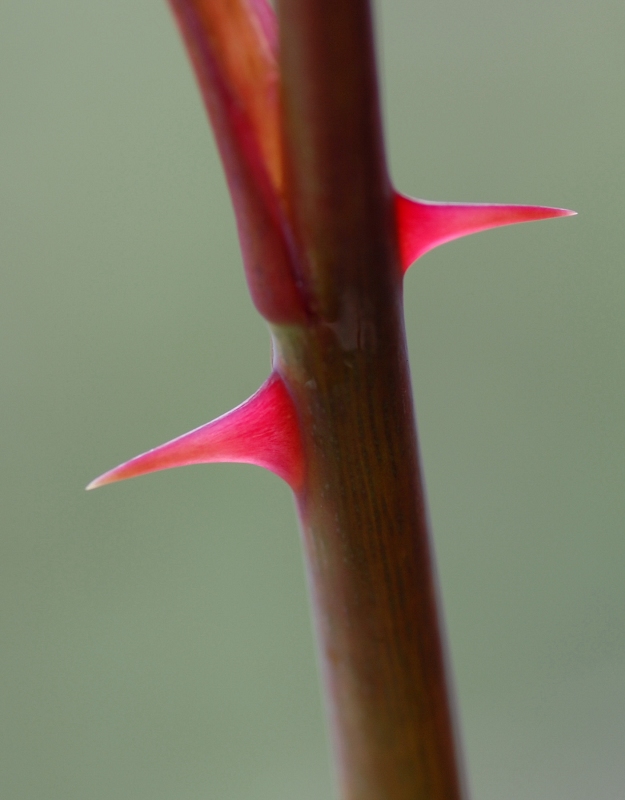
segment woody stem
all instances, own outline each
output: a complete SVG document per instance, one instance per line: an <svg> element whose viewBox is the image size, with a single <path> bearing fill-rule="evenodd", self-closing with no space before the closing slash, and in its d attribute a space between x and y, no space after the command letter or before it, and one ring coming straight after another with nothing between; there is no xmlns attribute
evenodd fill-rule
<svg viewBox="0 0 625 800"><path fill-rule="evenodd" d="M367 0L278 0L287 200L294 223L300 270L313 306L309 325L274 326L277 367L292 392L302 423L307 475L298 502L325 690L342 800L460 800L465 797L455 736L415 428L404 330L397 236L382 142L370 9Z"/></svg>

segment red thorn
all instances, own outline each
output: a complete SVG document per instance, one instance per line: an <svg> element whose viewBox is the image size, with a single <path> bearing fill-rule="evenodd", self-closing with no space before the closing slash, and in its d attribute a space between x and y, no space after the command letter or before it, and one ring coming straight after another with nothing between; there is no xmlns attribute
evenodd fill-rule
<svg viewBox="0 0 625 800"><path fill-rule="evenodd" d="M121 480L173 467L216 462L236 462L253 464L267 468L282 478L296 491L300 488L303 476L303 460L300 433L295 406L283 381L277 373L272 373L268 380L254 395L241 405L220 417L163 445L138 456L98 477L87 486L88 490Z"/></svg>
<svg viewBox="0 0 625 800"><path fill-rule="evenodd" d="M401 265L404 273L421 256L439 245L463 236L500 226L563 216L571 216L577 213L566 209L536 206L484 204L456 204L417 200L395 193L395 210L399 234Z"/></svg>

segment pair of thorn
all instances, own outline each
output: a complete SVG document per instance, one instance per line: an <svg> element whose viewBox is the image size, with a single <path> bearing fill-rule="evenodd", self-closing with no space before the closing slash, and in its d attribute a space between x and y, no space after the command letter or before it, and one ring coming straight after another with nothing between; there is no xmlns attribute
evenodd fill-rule
<svg viewBox="0 0 625 800"><path fill-rule="evenodd" d="M96 478L86 488L90 490L118 481L173 467L218 462L249 463L267 468L286 481L296 493L301 488L304 477L304 462L299 424L294 403L282 378L274 371L260 389L244 403L220 417L190 432L130 460ZM417 200L395 193L395 211L399 240L400 260L403 273L420 257L433 248L457 238L500 226L557 217L575 215L574 211L538 206L440 203Z"/></svg>

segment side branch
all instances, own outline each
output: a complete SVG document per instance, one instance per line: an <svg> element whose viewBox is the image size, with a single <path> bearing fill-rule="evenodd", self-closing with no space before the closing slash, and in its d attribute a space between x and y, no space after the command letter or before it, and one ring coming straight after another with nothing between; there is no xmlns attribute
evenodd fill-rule
<svg viewBox="0 0 625 800"><path fill-rule="evenodd" d="M272 10L265 0L169 0L192 62L212 124L233 201L250 292L258 311L269 321L276 324L304 322L308 313L290 243L290 229L284 213L282 148L279 109L280 98L278 68L275 54L277 34Z"/></svg>

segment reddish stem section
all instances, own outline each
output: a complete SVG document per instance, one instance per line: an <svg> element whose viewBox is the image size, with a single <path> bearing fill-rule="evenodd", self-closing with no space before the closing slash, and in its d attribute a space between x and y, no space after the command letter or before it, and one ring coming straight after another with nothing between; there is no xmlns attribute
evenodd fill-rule
<svg viewBox="0 0 625 800"><path fill-rule="evenodd" d="M356 287L370 280L375 281L389 258L393 259L396 246L395 235L388 236L392 217L392 191L386 169L378 97L369 6L364 0L278 0L284 130L286 196L308 293L315 317L331 322L340 321L345 308L361 305L364 298L353 297ZM376 291L370 281L364 294Z"/></svg>
<svg viewBox="0 0 625 800"><path fill-rule="evenodd" d="M267 320L276 324L304 322L308 315L290 240L290 233L283 206L283 177L282 146L279 122L279 87L275 51L276 33L271 8L261 0L169 0L191 58L216 137L233 201L250 292L257 309Z"/></svg>

